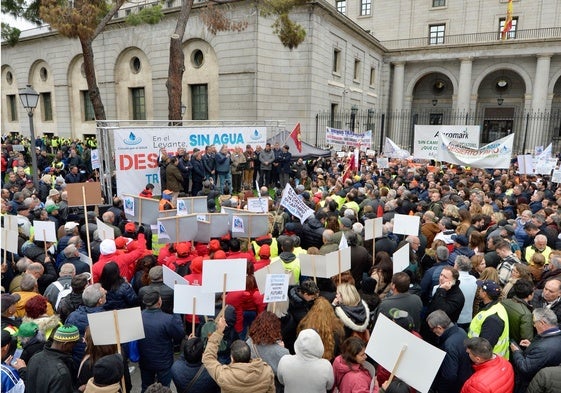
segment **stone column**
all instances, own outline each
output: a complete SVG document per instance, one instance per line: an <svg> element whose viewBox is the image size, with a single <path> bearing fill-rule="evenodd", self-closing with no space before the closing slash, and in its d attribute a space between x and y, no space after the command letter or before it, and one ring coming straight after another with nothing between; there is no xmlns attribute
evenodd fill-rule
<svg viewBox="0 0 561 393"><path fill-rule="evenodd" d="M459 114L464 114L470 112L471 96L471 89L472 85L471 81L472 75L472 65L473 61L472 58L462 58L460 66L459 83L458 87L456 108Z"/></svg>
<svg viewBox="0 0 561 393"><path fill-rule="evenodd" d="M405 62L397 62L393 63L394 67L393 78L391 104L391 110L389 114L391 125L390 131L388 137L401 146L403 143L402 138L403 134L402 129L407 126L403 122L403 116L402 111L403 107L404 85Z"/></svg>
<svg viewBox="0 0 561 393"><path fill-rule="evenodd" d="M544 147L551 142L549 126L549 120L544 114L550 106L547 99L548 95L548 88L550 68L550 63L552 54L541 54L537 56L536 69L534 79L534 83L532 95L531 110L528 128L527 140L525 148L527 150L533 151L535 146L543 145Z"/></svg>

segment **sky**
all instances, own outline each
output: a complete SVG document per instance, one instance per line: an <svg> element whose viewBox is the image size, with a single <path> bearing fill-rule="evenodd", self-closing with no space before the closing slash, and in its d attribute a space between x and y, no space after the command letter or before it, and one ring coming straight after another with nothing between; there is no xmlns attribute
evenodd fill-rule
<svg viewBox="0 0 561 393"><path fill-rule="evenodd" d="M1 19L2 17L2 22L6 23L13 27L16 27L22 31L35 28L38 26L34 24L29 22L28 22L21 18L16 19L12 16L10 15L2 14Z"/></svg>

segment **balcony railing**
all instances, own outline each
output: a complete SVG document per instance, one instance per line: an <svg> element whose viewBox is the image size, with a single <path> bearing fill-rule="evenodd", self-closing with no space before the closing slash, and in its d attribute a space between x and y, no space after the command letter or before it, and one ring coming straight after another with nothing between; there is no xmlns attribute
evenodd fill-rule
<svg viewBox="0 0 561 393"><path fill-rule="evenodd" d="M453 35L445 35L443 44L429 44L429 36L424 37L398 40L381 41L381 44L388 49L401 49L422 48L440 46L454 46L493 43L519 41L526 41L552 39L561 39L561 27L520 30L515 31L515 38L510 37L502 42L499 31L493 32ZM510 35L514 34L511 31Z"/></svg>

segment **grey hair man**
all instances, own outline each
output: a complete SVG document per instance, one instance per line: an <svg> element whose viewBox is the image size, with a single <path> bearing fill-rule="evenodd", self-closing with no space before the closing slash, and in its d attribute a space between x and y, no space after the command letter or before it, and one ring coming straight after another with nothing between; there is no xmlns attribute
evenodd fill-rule
<svg viewBox="0 0 561 393"><path fill-rule="evenodd" d="M457 271L458 269L459 275L460 289L464 295L465 301L457 323L462 328L467 331L473 315L473 306L477 288L476 278L469 273L472 267L471 261L467 256L459 255L455 260L454 266Z"/></svg>

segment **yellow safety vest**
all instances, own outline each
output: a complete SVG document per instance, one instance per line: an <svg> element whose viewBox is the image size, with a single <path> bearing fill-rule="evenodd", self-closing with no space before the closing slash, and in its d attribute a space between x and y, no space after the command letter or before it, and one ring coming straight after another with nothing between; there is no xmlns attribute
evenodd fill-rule
<svg viewBox="0 0 561 393"><path fill-rule="evenodd" d="M469 327L468 337L479 337L482 326L486 318L496 313L504 323L503 331L493 349L494 353L504 357L508 360L509 358L509 321L507 312L502 304L497 303L488 309L479 312L473 319Z"/></svg>
<svg viewBox="0 0 561 393"><path fill-rule="evenodd" d="M273 237L272 239L271 237L270 252L270 259L279 256L277 239ZM256 260L260 260L259 251L261 247L254 239L251 243L254 251L255 257Z"/></svg>

